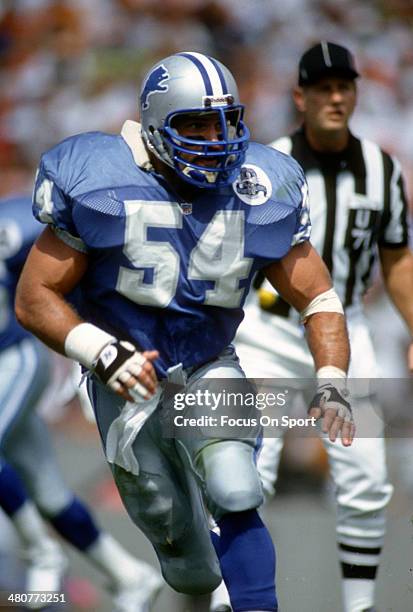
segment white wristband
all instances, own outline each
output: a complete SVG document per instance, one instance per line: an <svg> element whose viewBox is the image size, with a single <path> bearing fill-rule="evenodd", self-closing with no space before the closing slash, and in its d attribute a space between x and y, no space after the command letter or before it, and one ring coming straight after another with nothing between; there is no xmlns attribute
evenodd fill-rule
<svg viewBox="0 0 413 612"><path fill-rule="evenodd" d="M335 366L327 365L329 366L324 366L317 370L316 375L318 379L346 379L347 377L346 372Z"/></svg>
<svg viewBox="0 0 413 612"><path fill-rule="evenodd" d="M64 344L65 354L70 358L80 363L90 370L102 349L106 346L117 339L98 327L89 323L81 323L73 328L67 335Z"/></svg>

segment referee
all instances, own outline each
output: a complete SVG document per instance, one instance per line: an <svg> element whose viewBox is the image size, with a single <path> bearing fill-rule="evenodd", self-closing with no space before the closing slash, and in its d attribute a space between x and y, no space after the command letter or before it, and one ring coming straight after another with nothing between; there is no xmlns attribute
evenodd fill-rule
<svg viewBox="0 0 413 612"><path fill-rule="evenodd" d="M295 104L304 119L301 128L290 136L274 141L271 146L294 157L303 167L308 181L312 227L311 241L328 266L337 292L346 310L352 354L349 377L367 380L378 376L374 352L363 309L362 298L371 280L374 263L378 256L387 291L413 335L413 255L408 247L407 205L399 162L372 142L353 135L348 126L357 98L356 80L359 76L352 55L346 48L330 42L321 42L305 52L299 63L298 85L293 92ZM341 563L344 610L348 612L374 611L375 607L375 582L385 530L385 511L393 489L387 478L382 422L376 400L368 385L356 384L352 393L353 410L356 424L356 439L348 449L323 439L328 453L331 472L336 486L338 555ZM270 379L297 378L296 387L305 395L303 380L315 377L312 359L305 345L297 313L267 285L256 282L257 290L245 308L245 318L238 332L236 345L238 354L248 377ZM275 438L265 438L258 465L266 493L273 493L282 445L282 435ZM227 610L219 590L213 597L213 610ZM409 367L413 372L413 343L408 352Z"/></svg>

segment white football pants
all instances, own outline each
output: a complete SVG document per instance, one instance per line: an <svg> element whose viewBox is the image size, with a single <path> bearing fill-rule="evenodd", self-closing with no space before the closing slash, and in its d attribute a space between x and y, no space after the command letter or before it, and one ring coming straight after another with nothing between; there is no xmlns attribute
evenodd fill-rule
<svg viewBox="0 0 413 612"><path fill-rule="evenodd" d="M348 324L352 355L349 379L357 378L352 393L352 405L356 426L356 437L351 447L344 447L339 439L333 444L323 435L323 441L328 454L331 472L336 488L337 518L337 541L350 546L382 547L385 530L385 509L392 495L393 487L388 481L385 457L385 446L383 436L383 421L375 397L371 393L369 381L378 375L373 347L365 319L361 312L356 315L348 318ZM313 360L305 340L302 326L288 319L264 311L251 300L246 309L246 315L236 338L236 348L242 367L249 378L269 379L273 391L279 378L281 390L286 388L286 381L291 394L301 394L304 403L300 416L305 416L313 390L309 394L308 383L315 375ZM258 460L258 466L264 489L269 494L273 493L283 441L281 430L279 437L265 437L262 450ZM293 401L291 396L281 413L286 414Z"/></svg>

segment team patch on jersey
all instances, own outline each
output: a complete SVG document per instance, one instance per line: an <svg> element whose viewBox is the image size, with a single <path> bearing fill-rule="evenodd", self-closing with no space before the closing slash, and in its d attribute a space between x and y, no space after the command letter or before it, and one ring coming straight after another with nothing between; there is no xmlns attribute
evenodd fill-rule
<svg viewBox="0 0 413 612"><path fill-rule="evenodd" d="M250 164L241 166L240 174L233 183L233 189L237 196L245 203L252 206L261 205L268 201L272 194L272 184L267 174L260 167Z"/></svg>
<svg viewBox="0 0 413 612"><path fill-rule="evenodd" d="M150 105L149 98L152 94L159 93L164 93L168 91L169 87L167 83L170 77L169 72L163 64L153 70L148 77L144 85L141 95L141 106L143 110L147 110Z"/></svg>

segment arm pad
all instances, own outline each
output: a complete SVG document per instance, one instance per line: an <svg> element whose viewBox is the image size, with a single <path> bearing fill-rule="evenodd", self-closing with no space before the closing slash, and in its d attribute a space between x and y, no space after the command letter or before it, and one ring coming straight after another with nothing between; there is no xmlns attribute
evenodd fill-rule
<svg viewBox="0 0 413 612"><path fill-rule="evenodd" d="M332 288L315 297L300 314L301 322L304 323L309 316L318 312L335 312L340 314L344 314L343 306L334 288Z"/></svg>

